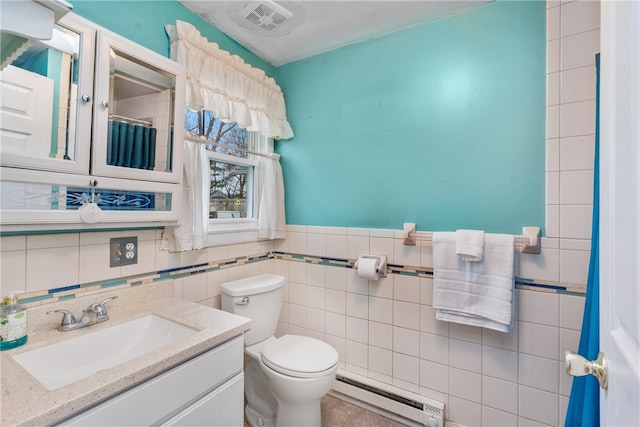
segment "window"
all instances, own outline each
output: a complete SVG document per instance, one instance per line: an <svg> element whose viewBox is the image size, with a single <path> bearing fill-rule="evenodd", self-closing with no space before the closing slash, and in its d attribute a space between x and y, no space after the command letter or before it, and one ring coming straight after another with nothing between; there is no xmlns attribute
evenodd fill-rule
<svg viewBox="0 0 640 427"><path fill-rule="evenodd" d="M269 141L258 132L250 132L240 127L235 123L224 123L214 117L211 111L200 111L196 112L187 110L185 116L185 129L192 134L206 137L209 142L206 146L210 161L209 208L210 231L225 230L255 226L257 213L257 206L255 194L258 187L257 158L252 152L265 152Z"/></svg>

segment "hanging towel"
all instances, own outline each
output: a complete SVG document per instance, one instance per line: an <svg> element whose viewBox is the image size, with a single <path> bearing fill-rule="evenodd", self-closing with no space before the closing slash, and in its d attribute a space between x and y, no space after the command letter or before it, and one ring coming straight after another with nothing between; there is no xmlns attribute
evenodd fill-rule
<svg viewBox="0 0 640 427"><path fill-rule="evenodd" d="M436 310L436 319L492 329L503 332L510 332L513 326L514 284L514 235L492 234L485 234L484 259L479 262L466 262L456 255L456 237L453 231L433 234L433 259L434 263L433 306Z"/></svg>
<svg viewBox="0 0 640 427"><path fill-rule="evenodd" d="M456 254L461 257L464 261L473 262L482 261L484 250L484 231L478 230L456 230Z"/></svg>

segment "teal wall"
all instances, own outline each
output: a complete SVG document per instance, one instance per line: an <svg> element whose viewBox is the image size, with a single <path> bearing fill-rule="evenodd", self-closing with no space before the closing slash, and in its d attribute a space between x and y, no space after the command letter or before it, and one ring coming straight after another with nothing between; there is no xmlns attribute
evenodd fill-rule
<svg viewBox="0 0 640 427"><path fill-rule="evenodd" d="M218 44L220 48L239 56L247 63L264 71L270 76L274 75L274 67L251 52L175 0L130 0L126 1L110 0L69 0L73 5L73 12L164 56L169 56L169 40L164 28L168 24L174 24L178 20L188 22L197 27L201 34L209 40Z"/></svg>
<svg viewBox="0 0 640 427"><path fill-rule="evenodd" d="M490 232L520 233L523 225L545 226L545 1L498 1L455 16L429 23L276 68L276 78L285 93L288 118L296 135L294 139L276 142L276 151L281 155L286 191L287 224L384 228L402 229L402 222L416 222L419 230L483 229Z"/></svg>

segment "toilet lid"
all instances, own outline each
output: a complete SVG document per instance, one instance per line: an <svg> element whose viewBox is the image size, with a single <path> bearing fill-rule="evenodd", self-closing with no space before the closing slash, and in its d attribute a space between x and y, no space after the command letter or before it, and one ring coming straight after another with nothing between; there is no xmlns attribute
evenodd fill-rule
<svg viewBox="0 0 640 427"><path fill-rule="evenodd" d="M262 351L262 361L269 367L283 374L298 377L315 377L336 366L339 356L336 350L328 344L315 338L293 335L285 335L267 344Z"/></svg>

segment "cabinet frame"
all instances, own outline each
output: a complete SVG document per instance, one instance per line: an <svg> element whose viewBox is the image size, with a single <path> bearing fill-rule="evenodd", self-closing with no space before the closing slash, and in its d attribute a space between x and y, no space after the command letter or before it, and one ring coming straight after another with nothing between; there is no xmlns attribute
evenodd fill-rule
<svg viewBox="0 0 640 427"><path fill-rule="evenodd" d="M48 171L78 174L88 174L90 167L90 145L91 136L94 84L95 51L96 39L96 27L89 22L69 12L57 24L80 35L78 70L78 98L76 106L75 141L76 150L74 154L76 158L72 160L40 157L8 152L2 152L1 162L2 166L26 168L39 171L43 170ZM92 101L82 101L82 95L88 95Z"/></svg>
<svg viewBox="0 0 640 427"><path fill-rule="evenodd" d="M0 207L0 232L15 232L45 230L108 229L112 228L153 227L178 224L180 220L182 200L183 143L184 132L182 120L185 108L186 70L178 63L75 14L70 13L58 22L60 26L80 34L80 57L78 69L77 119L75 125L75 160L65 160L24 155L2 155L0 171L0 185L9 182L29 184L48 184L72 186L87 188L92 181L97 181L96 192L102 189L146 193L171 193L170 210L103 210L99 222L90 224L83 222L77 210L67 209L36 209L16 207L11 209ZM106 154L100 158L99 153L106 153L107 142L108 108L103 107L101 101L109 98L109 52L111 47L155 68L175 76L174 99L172 114L173 141L171 158L172 170L168 172L107 165ZM84 101L82 95L88 96Z"/></svg>
<svg viewBox="0 0 640 427"><path fill-rule="evenodd" d="M105 176L161 182L181 183L183 162L182 155L182 145L184 133L184 127L180 118L184 117L186 81L184 68L176 62L160 55L132 42L127 39L116 34L99 31L97 35L96 50L96 65L95 78L94 120L93 131L92 174L99 176ZM174 75L176 77L173 114L173 122L172 171L168 172L137 169L108 165L106 156L108 139L108 120L109 108L103 104L105 100L108 104L110 88L109 82L110 78L110 52L112 48L164 71Z"/></svg>
<svg viewBox="0 0 640 427"><path fill-rule="evenodd" d="M112 227L139 227L141 222L146 226L158 226L175 224L180 218L182 202L181 198L182 192L181 184L173 184L137 181L131 181L124 189L121 180L107 177L88 177L83 175L65 174L44 171L37 174L25 169L7 168L1 167L0 172L3 181L13 181L30 184L41 184L45 183L63 186L82 187L89 187L89 181L93 179L99 181L95 191L102 189L115 189L127 191L171 193L172 211L133 210L125 211L117 211L103 210L101 222L93 224L88 224L81 221L79 210L46 210L28 209L2 210L0 218L3 232L38 230L46 229L50 230L101 229ZM42 225L45 216L47 223Z"/></svg>

